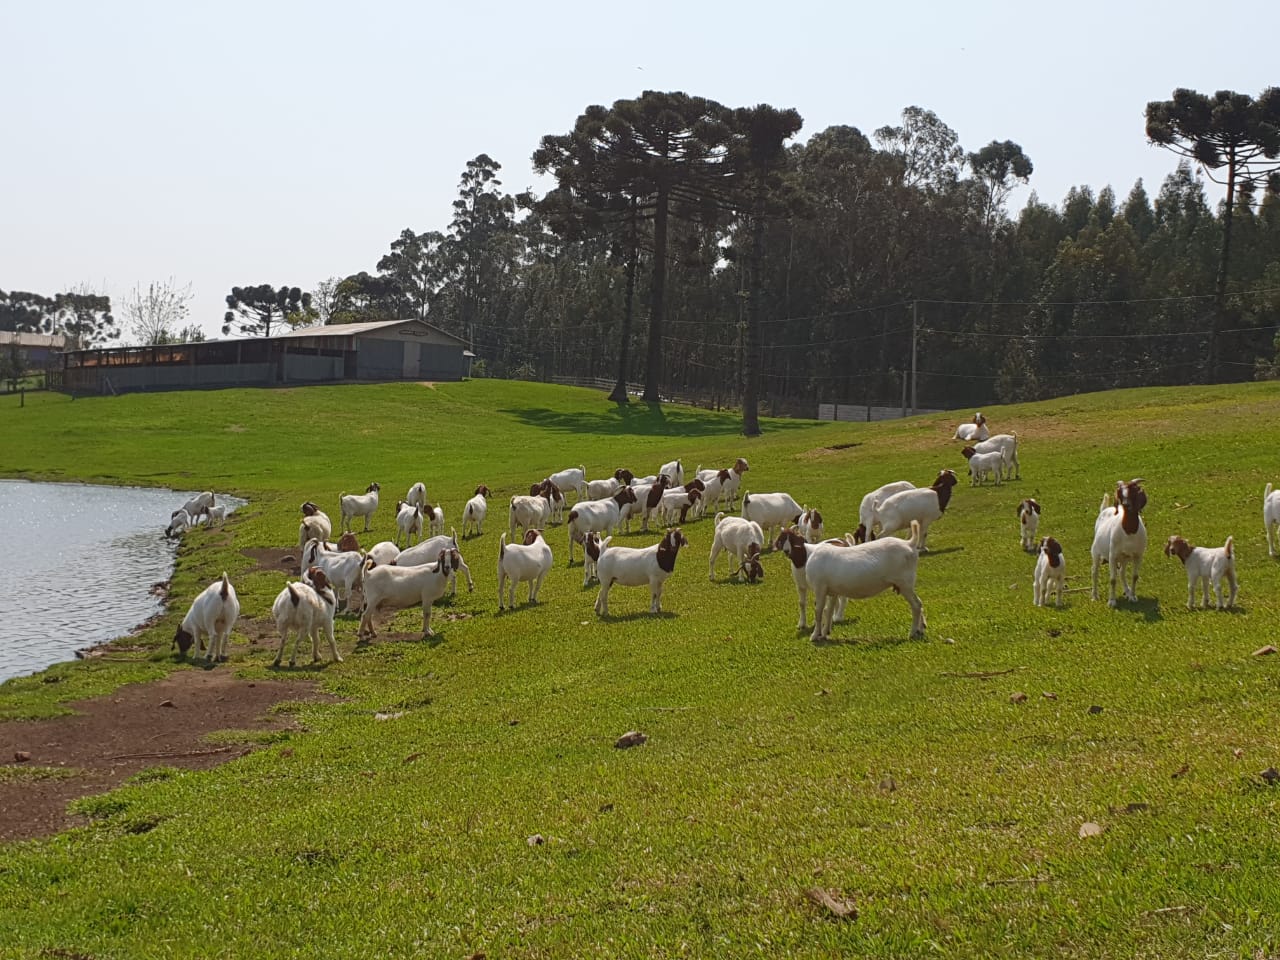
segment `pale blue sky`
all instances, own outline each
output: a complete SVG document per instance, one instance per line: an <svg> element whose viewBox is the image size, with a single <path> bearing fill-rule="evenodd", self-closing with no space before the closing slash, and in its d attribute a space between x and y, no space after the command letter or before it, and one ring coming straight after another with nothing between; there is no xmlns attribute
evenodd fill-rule
<svg viewBox="0 0 1280 960"><path fill-rule="evenodd" d="M0 0L0 113L4 130L0 161L0 288L52 293L85 281L119 299L136 283L169 278L194 285L193 318L214 335L231 285L265 283L310 287L325 277L372 269L402 228L445 229L464 163L483 151L501 163L505 190L544 189L528 161L542 134L567 132L584 106L637 96L645 89L682 90L737 107L762 102L798 109L805 121L800 141L833 124L850 124L869 134L914 104L934 111L972 152L994 139L1018 141L1036 166L1031 185L1044 201L1059 204L1071 185L1112 186L1122 198L1140 176L1153 196L1177 158L1145 144L1144 105L1184 85L1205 92L1228 88L1253 95L1280 81L1266 24L1223 24L1200 2L1054 4L1050 13L1006 3L612 3L489 4L224 2L209 4Z"/></svg>

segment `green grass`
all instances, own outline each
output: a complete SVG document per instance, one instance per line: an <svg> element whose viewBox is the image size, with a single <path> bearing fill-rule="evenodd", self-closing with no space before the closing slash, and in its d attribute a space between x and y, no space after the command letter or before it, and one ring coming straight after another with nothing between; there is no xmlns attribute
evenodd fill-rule
<svg viewBox="0 0 1280 960"><path fill-rule="evenodd" d="M251 569L240 548L295 543L299 502L311 497L337 518L337 493L383 484L375 537L391 537L391 503L420 478L454 524L477 482L495 489L485 536L464 546L478 589L436 609L434 642L382 641L354 650L355 619L338 623L345 664L276 672L236 634L230 667L249 681L270 676L316 677L340 701L287 705L299 733L211 771L140 780L78 805L92 825L0 853L0 957L268 957L871 956L1266 957L1280 953L1280 792L1257 775L1280 762L1278 658L1250 656L1275 636L1280 566L1268 559L1259 512L1263 485L1280 479L1274 452L1280 388L1271 384L1130 391L988 410L993 427L1018 431L1024 479L1000 488L960 486L919 567L929 639L909 642L907 605L892 595L852 604L832 643L816 646L795 631L796 597L783 557L769 557L761 585L706 580L711 521L693 522L660 618L648 616L645 591L615 590L610 622L598 623L578 565L565 570L563 528L548 534L559 561L536 607L496 616L494 565L505 498L554 469L584 463L593 477L625 464L642 473L677 455L689 469L748 456L750 490L786 490L825 513L830 533L854 528L861 494L891 478L927 482L941 465L963 468L950 414L879 425L767 421L765 438L742 440L734 417L681 408L612 407L597 392L476 380L431 389L411 384L213 392L76 400L49 393L0 412L0 475L213 488L251 500L222 530L193 532L181 548L170 617L132 642L156 647L150 661L58 666L59 683L18 680L0 687L0 717L45 715L69 700L170 669L165 647L192 594L227 569L250 616L264 617L283 578ZM1062 611L1030 605L1031 558L1018 550L1014 504L1031 494L1045 504L1041 530L1064 543L1072 587L1085 584L1096 504L1117 479L1147 478L1149 546L1136 605L1113 610L1073 592ZM1172 532L1212 546L1235 534L1242 589L1237 613L1185 611L1185 575L1159 548ZM857 903L857 920L829 919L803 895L814 885ZM613 741L630 728L650 735L644 747L615 751ZM421 613L406 611L393 629L418 631ZM1101 837L1077 837L1085 820L1104 826Z"/></svg>

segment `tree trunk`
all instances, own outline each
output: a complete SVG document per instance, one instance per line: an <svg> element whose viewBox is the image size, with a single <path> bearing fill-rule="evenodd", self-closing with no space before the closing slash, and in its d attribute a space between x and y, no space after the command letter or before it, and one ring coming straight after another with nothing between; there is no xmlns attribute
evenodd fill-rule
<svg viewBox="0 0 1280 960"><path fill-rule="evenodd" d="M669 194L668 186L664 182L658 188L654 220L654 258L651 291L646 378L643 399L648 402L659 402L663 368L663 330L667 250L667 237Z"/></svg>
<svg viewBox="0 0 1280 960"><path fill-rule="evenodd" d="M619 349L618 370L617 382L608 399L617 403L624 404L629 402L627 387L629 348L632 325L635 279L638 257L638 245L636 239L635 207L633 199L632 215L629 225L629 248L627 256L624 312Z"/></svg>
<svg viewBox="0 0 1280 960"><path fill-rule="evenodd" d="M1212 317L1206 364L1206 382L1219 382L1222 378L1220 368L1221 334L1224 318L1234 206L1236 164L1235 149L1233 145L1228 152L1226 193L1222 243L1215 287L1215 307Z"/></svg>
<svg viewBox="0 0 1280 960"><path fill-rule="evenodd" d="M746 308L746 335L743 355L744 377L743 410L743 434L749 437L759 436L761 432L758 413L761 374L760 335L761 266L763 255L763 234L764 230L763 199L757 196L750 227L751 239L747 273L748 279L748 291Z"/></svg>

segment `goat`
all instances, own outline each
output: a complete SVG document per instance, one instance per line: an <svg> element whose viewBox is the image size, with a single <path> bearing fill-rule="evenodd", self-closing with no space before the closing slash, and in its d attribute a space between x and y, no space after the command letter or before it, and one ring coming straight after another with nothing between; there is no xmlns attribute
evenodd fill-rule
<svg viewBox="0 0 1280 960"><path fill-rule="evenodd" d="M487 512L487 497L491 494L489 489L486 485L482 484L476 487L475 494L466 503L463 513L463 538L467 537L469 528L474 527L475 535L481 535L483 523Z"/></svg>
<svg viewBox="0 0 1280 960"><path fill-rule="evenodd" d="M289 664L295 666L298 645L304 634L310 636L312 643L312 663L320 660L318 642L321 632L326 636L334 662L344 662L336 647L333 627L336 599L323 571L315 567L308 569L306 580L296 583L288 583L275 599L272 608L272 614L281 637L280 645L272 666L279 667L290 632L296 633Z"/></svg>
<svg viewBox="0 0 1280 960"><path fill-rule="evenodd" d="M332 525L329 517L312 501L307 501L302 504L301 509L303 519L300 524L299 535L299 550L303 549L308 540L315 539L325 543L332 537Z"/></svg>
<svg viewBox="0 0 1280 960"><path fill-rule="evenodd" d="M550 522L557 523L563 522L563 511L565 504L565 498L559 487L547 477L538 483L531 485L529 496L539 496L547 500L550 505Z"/></svg>
<svg viewBox="0 0 1280 960"><path fill-rule="evenodd" d="M691 508L696 510L696 506L700 502L705 485L701 481L694 479L679 488L666 490L662 495L658 509L659 521L667 525L685 522L688 512Z"/></svg>
<svg viewBox="0 0 1280 960"><path fill-rule="evenodd" d="M797 523L804 509L789 494L782 492L751 495L748 490L742 498L741 516L759 523L767 538L771 540L773 529Z"/></svg>
<svg viewBox="0 0 1280 960"><path fill-rule="evenodd" d="M1019 522L1022 548L1029 552L1036 551L1036 534L1041 512L1041 507L1035 499L1027 498L1021 501L1016 509Z"/></svg>
<svg viewBox="0 0 1280 960"><path fill-rule="evenodd" d="M695 517L704 516L708 505L714 503L718 508L724 493L724 485L732 475L727 468L712 472L708 478L697 477L698 480L704 483L704 490L695 507Z"/></svg>
<svg viewBox="0 0 1280 960"><path fill-rule="evenodd" d="M396 508L396 520L397 530L395 538L395 542L398 548L403 537L406 547L422 539L422 531L423 509L421 505L404 501L397 501Z"/></svg>
<svg viewBox="0 0 1280 960"><path fill-rule="evenodd" d="M731 467L727 468L729 476L723 479L721 486L716 492L716 505L718 509L722 497L727 499L730 509L734 506L741 484L742 474L749 469L748 461L744 458L739 457ZM695 472L695 476L708 484L708 499L711 494L711 477L724 474L724 470L708 469L703 469L699 466Z"/></svg>
<svg viewBox="0 0 1280 960"><path fill-rule="evenodd" d="M210 505L204 509L204 515L207 526L213 526L215 523L220 526L225 522L227 507L225 504Z"/></svg>
<svg viewBox="0 0 1280 960"><path fill-rule="evenodd" d="M428 502L425 484L421 482L415 482L409 489L405 497L404 503L425 508Z"/></svg>
<svg viewBox="0 0 1280 960"><path fill-rule="evenodd" d="M171 539L179 535L188 529L196 527L196 520L184 508L180 508L171 514L171 519L165 531L165 538Z"/></svg>
<svg viewBox="0 0 1280 960"><path fill-rule="evenodd" d="M518 495L511 498L509 506L509 540L514 541L517 527L542 529L549 523L552 513L552 501L546 497L539 495Z"/></svg>
<svg viewBox="0 0 1280 960"><path fill-rule="evenodd" d="M505 531L500 538L498 565L498 584L499 610L504 609L504 593L508 581L510 582L508 606L514 609L516 603L515 596L518 583L527 581L529 585L529 603L536 603L539 589L543 580L553 564L552 551L543 538L540 529L525 530L524 544L507 544Z"/></svg>
<svg viewBox="0 0 1280 960"><path fill-rule="evenodd" d="M633 486L636 478L634 474L629 469L623 468L617 468L614 473L614 478L618 481L621 486Z"/></svg>
<svg viewBox="0 0 1280 960"><path fill-rule="evenodd" d="M583 538L584 559L582 587L588 587L592 580L598 580L597 562L599 558L601 546L601 540L598 534L594 532L588 532Z"/></svg>
<svg viewBox="0 0 1280 960"><path fill-rule="evenodd" d="M340 507L343 532L350 530L352 521L355 517L364 517L363 533L370 530L369 522L371 517L378 505L380 486L377 482L373 482L367 487L365 495L349 495L344 493L340 495Z"/></svg>
<svg viewBox="0 0 1280 960"><path fill-rule="evenodd" d="M745 573L748 581L753 583L764 576L760 555L765 541L763 532L759 524L741 517L729 516L721 512L715 515L715 530L709 563L709 579L714 582L717 559L722 552L727 551L738 564L732 575L736 579Z"/></svg>
<svg viewBox="0 0 1280 960"><path fill-rule="evenodd" d="M821 513L815 509L810 510L806 505L796 524L797 529L809 543L817 543L823 539L823 519Z"/></svg>
<svg viewBox="0 0 1280 960"><path fill-rule="evenodd" d="M1170 536L1165 547L1165 556L1177 556L1183 563L1188 579L1188 610L1195 610L1195 593L1198 580L1202 583L1204 607L1208 610L1211 585L1217 608L1223 610L1234 606L1238 590L1233 543L1233 537L1229 536L1221 548L1209 548L1193 546L1180 536ZM1228 584L1229 594L1224 604L1222 585L1224 579Z"/></svg>
<svg viewBox="0 0 1280 960"><path fill-rule="evenodd" d="M634 485L630 487L635 496L635 501L624 504L620 517L626 531L630 533L630 521L633 516L639 515L641 519L641 530L647 532L649 519L657 510L660 505L662 497L669 485L669 479L664 475L650 482Z"/></svg>
<svg viewBox="0 0 1280 960"><path fill-rule="evenodd" d="M580 466L576 468L568 468L552 474L547 478L561 491L573 489L578 500L583 499L583 493L585 485L585 467Z"/></svg>
<svg viewBox="0 0 1280 960"><path fill-rule="evenodd" d="M601 542L597 570L601 586L594 608L599 617L607 617L609 592L614 585L629 586L649 585L651 594L650 613L661 613L661 599L665 582L674 570L679 549L689 544L679 528L671 528L656 545L641 549L611 546L611 536Z"/></svg>
<svg viewBox="0 0 1280 960"><path fill-rule="evenodd" d="M1136 587L1147 542L1147 532L1141 517L1141 511L1147 503L1147 496L1140 486L1144 481L1139 477L1127 483L1117 481L1117 507L1112 508L1104 496L1095 525L1095 534L1091 548L1092 570L1092 599L1099 600L1098 585L1099 566L1104 562L1109 564L1110 586L1108 605L1113 608L1117 606L1116 585L1118 578L1126 598L1133 602L1137 600ZM1132 585L1125 582L1125 570L1132 562Z"/></svg>
<svg viewBox="0 0 1280 960"><path fill-rule="evenodd" d="M1033 574L1033 604L1038 607L1047 605L1051 593L1055 595L1055 605L1061 608L1065 587L1065 560L1061 546L1052 536L1041 539L1036 565Z"/></svg>
<svg viewBox="0 0 1280 960"><path fill-rule="evenodd" d="M317 568L323 571L337 598L343 601L343 611L352 612L352 597L355 592L362 589L364 554L357 551L325 551L320 541L312 540L304 548L302 556L303 569Z"/></svg>
<svg viewBox="0 0 1280 960"><path fill-rule="evenodd" d="M1273 557L1277 555L1274 537L1275 532L1280 525L1280 491L1273 491L1273 485L1268 483L1264 491L1263 519L1268 545L1269 556Z"/></svg>
<svg viewBox="0 0 1280 960"><path fill-rule="evenodd" d="M610 498L596 501L579 501L570 512L567 525L569 544L569 565L573 563L573 548L575 541L581 542L587 532L595 532L608 536L619 523L623 505L636 500L635 492L629 487L621 489Z"/></svg>
<svg viewBox="0 0 1280 960"><path fill-rule="evenodd" d="M791 570L799 601L799 619L796 630L808 630L806 609L809 587L805 568L811 550L815 545L809 544L792 525L781 530L772 545L774 550L782 550L791 561ZM822 544L839 547L851 546L850 539L847 535L845 539L828 539ZM833 618L835 622L842 622L844 618L844 603L843 598L838 604Z"/></svg>
<svg viewBox="0 0 1280 960"><path fill-rule="evenodd" d="M428 529L431 536L442 535L445 517L442 505L438 504L434 505L427 503L423 508L423 515L428 521Z"/></svg>
<svg viewBox="0 0 1280 960"><path fill-rule="evenodd" d="M971 444L975 453L982 454L990 453L998 450L1002 452L1003 479L1014 479L1014 468L1017 472L1016 479L1020 479L1020 466L1017 455L1017 433L993 435L985 440Z"/></svg>
<svg viewBox="0 0 1280 960"><path fill-rule="evenodd" d="M587 481L585 485L585 500L597 500L611 497L627 484L622 483L615 477L597 480Z"/></svg>
<svg viewBox="0 0 1280 960"><path fill-rule="evenodd" d="M859 524L854 533L854 543L860 544L876 537L880 532L875 523L875 505L878 500L882 501L895 494L903 491L916 489L913 483L906 481L897 481L886 484L864 496L861 501L859 511Z"/></svg>
<svg viewBox="0 0 1280 960"><path fill-rule="evenodd" d="M401 551L392 541L380 541L366 552L366 558L375 560L378 565L394 563L398 558ZM415 550L422 546L422 541L417 546L411 549ZM339 547L342 548L342 540L339 540ZM348 535L344 534L344 538Z"/></svg>
<svg viewBox="0 0 1280 960"><path fill-rule="evenodd" d="M358 633L362 640L375 638L374 619L383 608L398 610L421 604L423 611L423 638L435 636L430 625L431 605L443 596L460 557L455 550L441 549L434 563L403 567L396 565L380 566L366 560L365 579L365 607Z"/></svg>
<svg viewBox="0 0 1280 960"><path fill-rule="evenodd" d="M807 557L804 567L806 579L815 599L815 626L810 640L817 641L829 638L836 610L841 598L862 599L872 597L890 588L904 597L912 612L911 638L923 637L927 626L922 603L915 591L919 550L913 545L922 538L919 521L912 519L912 537L908 540L886 538L859 545L822 544L805 546Z"/></svg>
<svg viewBox="0 0 1280 960"><path fill-rule="evenodd" d="M670 482L670 487L678 487L684 485L684 473L681 461L678 459L667 463L663 464L659 471L659 475L667 476Z"/></svg>
<svg viewBox="0 0 1280 960"><path fill-rule="evenodd" d="M208 662L227 660L230 634L239 616L240 608L237 595L224 571L220 580L212 583L196 596L178 628L171 646L176 645L181 655L185 655L194 642L197 658L202 650L202 638L207 638L206 658Z"/></svg>
<svg viewBox="0 0 1280 960"><path fill-rule="evenodd" d="M467 578L469 592L474 591L474 582L468 566L460 552L455 529L448 535L436 535L402 552L391 561L392 565L405 567L422 565L434 561L441 550L451 550L452 567L449 579L451 595L456 596L456 581L457 571L461 570Z"/></svg>
<svg viewBox="0 0 1280 960"><path fill-rule="evenodd" d="M956 429L955 433L951 439L969 441L986 441L989 437L989 433L984 415L980 411L975 414L972 422L960 424Z"/></svg>
<svg viewBox="0 0 1280 960"><path fill-rule="evenodd" d="M180 509L185 511L194 519L203 515L207 507L215 506L216 502L215 494L209 490L195 495L186 501Z"/></svg>
<svg viewBox="0 0 1280 960"><path fill-rule="evenodd" d="M873 527L878 526L881 533L872 536L872 543L879 536L888 536L908 527L912 528L914 537L919 536L914 545L919 552L927 552L927 536L930 525L944 514L957 481L954 471L943 468L929 488L907 490L891 495L883 501L875 501ZM911 521L918 521L918 527L913 525Z"/></svg>
<svg viewBox="0 0 1280 960"><path fill-rule="evenodd" d="M998 487L1002 483L1004 468L1004 452L1001 448L984 453L980 453L972 446L965 446L961 452L968 462L971 479L971 485L981 485L988 474L994 475L994 484Z"/></svg>

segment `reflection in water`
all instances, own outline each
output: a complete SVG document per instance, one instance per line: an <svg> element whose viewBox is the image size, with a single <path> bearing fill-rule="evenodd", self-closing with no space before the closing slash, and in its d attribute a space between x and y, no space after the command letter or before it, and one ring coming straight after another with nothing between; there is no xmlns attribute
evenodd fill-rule
<svg viewBox="0 0 1280 960"><path fill-rule="evenodd" d="M9 547L0 552L0 681L39 670L55 662L73 658L75 650L121 636L161 609L160 599L151 592L152 585L170 578L178 541L166 541L163 534L172 511L181 506L192 493L166 490L0 480L0 528L7 534ZM228 506L242 502L227 498Z"/></svg>

